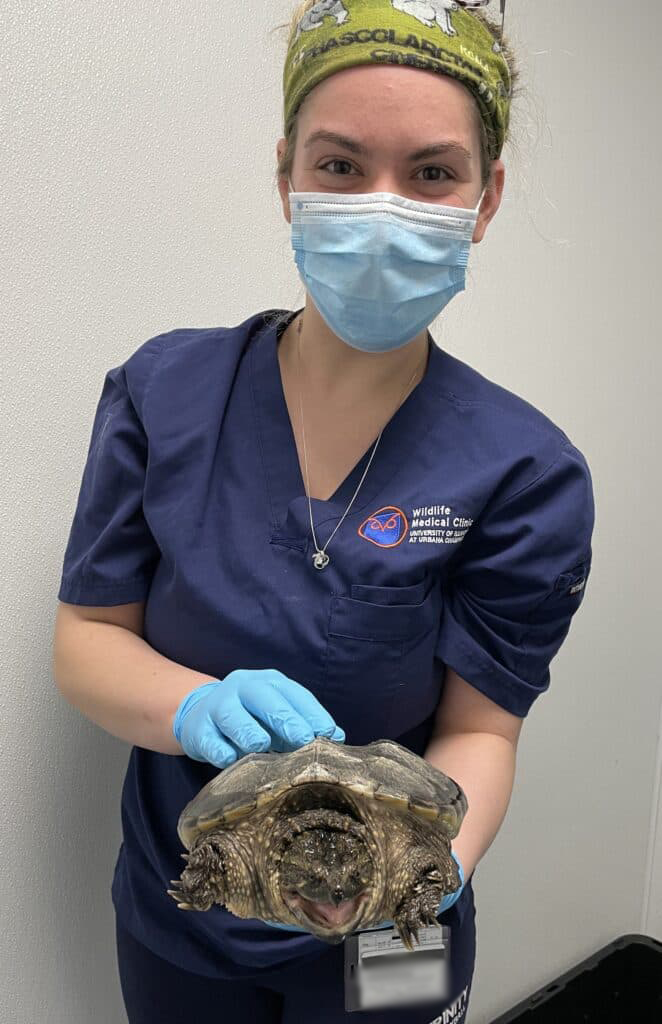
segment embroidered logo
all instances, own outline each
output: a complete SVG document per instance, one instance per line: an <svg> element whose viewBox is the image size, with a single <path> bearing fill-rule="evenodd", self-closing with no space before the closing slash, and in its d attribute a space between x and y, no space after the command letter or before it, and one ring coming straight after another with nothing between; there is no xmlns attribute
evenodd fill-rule
<svg viewBox="0 0 662 1024"><path fill-rule="evenodd" d="M461 542L473 523L473 519L461 515L455 514L452 507L441 504L413 508L409 543L457 544Z"/></svg>
<svg viewBox="0 0 662 1024"><path fill-rule="evenodd" d="M561 591L566 595L571 595L581 592L584 588L588 578L590 563L590 558L580 563L571 569L559 575L555 583L555 590Z"/></svg>
<svg viewBox="0 0 662 1024"><path fill-rule="evenodd" d="M405 513L400 509L394 506L386 506L369 516L358 528L358 533L362 538L371 542L380 547L393 547L398 545L403 541L409 530L409 525Z"/></svg>

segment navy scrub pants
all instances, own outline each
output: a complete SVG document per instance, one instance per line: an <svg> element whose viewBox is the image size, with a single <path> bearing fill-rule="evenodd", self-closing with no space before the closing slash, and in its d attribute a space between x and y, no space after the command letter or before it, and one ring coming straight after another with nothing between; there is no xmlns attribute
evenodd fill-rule
<svg viewBox="0 0 662 1024"><path fill-rule="evenodd" d="M117 958L122 992L130 1024L189 1024L193 1021L212 1021L216 1024L333 1024L346 1020L355 1024L465 1024L475 960L475 908L472 900L466 911L462 925L453 927L451 933L451 995L440 1005L348 1012L344 1008L344 944L332 946L304 966L279 968L261 975L258 983L251 979L235 980L214 979L183 970L154 954L116 922Z"/></svg>

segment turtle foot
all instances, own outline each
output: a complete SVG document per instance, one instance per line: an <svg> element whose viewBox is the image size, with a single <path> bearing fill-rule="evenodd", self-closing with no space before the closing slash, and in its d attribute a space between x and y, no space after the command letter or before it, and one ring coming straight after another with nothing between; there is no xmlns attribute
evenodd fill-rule
<svg viewBox="0 0 662 1024"><path fill-rule="evenodd" d="M394 923L406 948L413 949L412 939L419 943L418 932L420 928L437 923L437 911L443 895L448 891L451 879L446 877L438 865L430 863L429 856L422 855L417 851L412 857L410 863L410 880L393 916Z"/></svg>
<svg viewBox="0 0 662 1024"><path fill-rule="evenodd" d="M222 837L215 835L209 835L203 839L187 854L182 855L188 863L179 880L170 880L176 888L167 890L168 894L176 900L180 909L206 911L215 903L224 904L226 899L226 876L223 849L224 843Z"/></svg>
<svg viewBox="0 0 662 1024"><path fill-rule="evenodd" d="M412 939L419 943L418 932L420 928L437 923L436 911L441 899L441 887L440 885L434 889L430 888L424 892L413 894L401 904L393 918L394 923L406 948L412 951L413 947ZM440 895L435 895L437 891Z"/></svg>

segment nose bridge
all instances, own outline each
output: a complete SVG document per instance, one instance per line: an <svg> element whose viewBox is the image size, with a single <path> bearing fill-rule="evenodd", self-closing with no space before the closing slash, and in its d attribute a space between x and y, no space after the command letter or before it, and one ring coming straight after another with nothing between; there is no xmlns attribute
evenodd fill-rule
<svg viewBox="0 0 662 1024"><path fill-rule="evenodd" d="M374 175L368 177L369 187L369 191L374 192L386 192L395 194L399 194L400 188L400 183L394 170L389 169L386 165L378 169Z"/></svg>
<svg viewBox="0 0 662 1024"><path fill-rule="evenodd" d="M387 192L393 194L407 195L409 188L414 188L415 183L407 180L408 176L403 170L400 160L394 154L375 157L363 170L365 176L361 183L361 190L367 192Z"/></svg>
<svg viewBox="0 0 662 1024"><path fill-rule="evenodd" d="M409 165L405 162L403 154L407 151L408 144L400 139L382 145L376 143L369 156L360 164L363 177L358 187L361 191L380 192L407 195L409 191L415 189L416 183L411 177ZM347 178L348 183L352 181L351 177Z"/></svg>
<svg viewBox="0 0 662 1024"><path fill-rule="evenodd" d="M398 193L402 184L402 170L394 159L386 157L375 157L363 170L364 175L361 185L362 191L389 191L389 193ZM347 182L351 182L351 177L347 177Z"/></svg>

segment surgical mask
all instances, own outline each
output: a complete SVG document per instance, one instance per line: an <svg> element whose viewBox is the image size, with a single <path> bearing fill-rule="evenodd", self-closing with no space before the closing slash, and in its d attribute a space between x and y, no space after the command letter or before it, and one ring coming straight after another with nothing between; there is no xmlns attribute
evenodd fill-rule
<svg viewBox="0 0 662 1024"><path fill-rule="evenodd" d="M431 323L457 293L465 289L465 275L472 238L485 188L474 210L416 201L391 193L346 194L290 191L293 255L302 280L324 320L335 334L354 348L375 353L402 347Z"/></svg>

